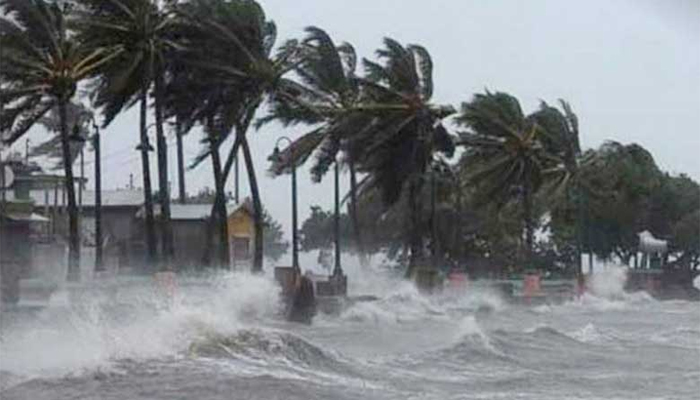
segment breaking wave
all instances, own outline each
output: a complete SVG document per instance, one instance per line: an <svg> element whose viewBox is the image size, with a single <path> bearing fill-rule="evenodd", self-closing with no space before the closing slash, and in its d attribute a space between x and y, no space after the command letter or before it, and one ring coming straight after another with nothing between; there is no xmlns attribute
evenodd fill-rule
<svg viewBox="0 0 700 400"><path fill-rule="evenodd" d="M113 367L115 361L126 359L141 360L165 357L176 357L185 352L191 342L212 332L233 333L261 319L273 316L278 310L278 287L271 279L245 274L215 274L203 279L182 279L173 299L168 301L158 294L149 280L105 283L99 290L89 289L77 294L60 293L53 298L50 306L34 315L2 316L10 323L0 331L3 361L0 367L1 372L28 378L36 376L56 376L79 373L92 369Z"/></svg>

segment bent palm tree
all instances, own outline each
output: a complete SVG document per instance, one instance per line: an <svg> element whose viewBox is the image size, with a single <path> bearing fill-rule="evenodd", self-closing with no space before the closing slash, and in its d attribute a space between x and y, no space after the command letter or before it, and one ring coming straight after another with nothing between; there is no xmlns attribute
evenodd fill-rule
<svg viewBox="0 0 700 400"><path fill-rule="evenodd" d="M583 190L586 183L581 181L580 171L581 167L586 161L582 156L579 134L578 118L568 103L563 100L558 100L562 111L543 101L540 105L540 109L532 114L531 118L548 134L540 137L546 153L552 157L543 171L544 186L551 195L552 202L551 209L553 213L566 213L573 209L576 215L574 219L575 231L576 265L578 274L582 274L583 218Z"/></svg>
<svg viewBox="0 0 700 400"><path fill-rule="evenodd" d="M359 171L367 174L360 185L360 193L376 189L381 192L385 204L391 206L397 202L403 192L407 191L410 216L408 231L410 258L407 274L411 276L417 267L426 261L424 251L424 222L421 217L422 201L420 195L429 166L440 155L451 157L454 151L454 141L440 121L456 111L451 107L431 103L433 91L432 71L433 65L428 50L418 45L403 46L394 40L385 38L385 48L376 51L382 64L363 59L366 77L358 79L361 92L360 104L345 112L338 122L344 137L348 138L348 150Z"/></svg>
<svg viewBox="0 0 700 400"><path fill-rule="evenodd" d="M163 125L163 110L165 99L164 84L167 56L178 47L173 34L174 20L168 8L160 6L160 2L153 0L79 0L82 14L77 26L80 37L92 48L104 49L114 55L113 60L101 71L96 87L95 104L104 112L104 126L109 125L119 113L139 102L140 106L140 147L143 171L146 232L149 260L154 263L157 254L156 245L152 193L148 151L151 147L148 140L147 123L148 93L153 89L154 96L160 201L162 222L162 238L164 262L160 267L169 268L168 260L174 254L172 231L170 220L170 199L168 181L167 147Z"/></svg>
<svg viewBox="0 0 700 400"><path fill-rule="evenodd" d="M252 157L247 136L247 132L255 113L267 95L284 86L282 76L293 68L293 60L297 51L295 42L289 42L273 56L272 49L276 40L276 28L273 22L266 19L263 9L257 2L249 0L238 0L227 2L212 0L195 0L180 6L179 12L189 33L187 42L188 52L185 63L199 80L189 79L189 99L196 107L178 107L179 111L186 110L180 117L184 121L203 123L207 133L206 146L194 162L194 167L211 155L217 189L217 200L214 208L218 210L222 247L225 246L225 209L223 189L231 167L240 147L242 149L253 201L255 230L253 271L262 270L263 254L263 210ZM221 145L235 129L235 141L224 166L220 162L218 152Z"/></svg>
<svg viewBox="0 0 700 400"><path fill-rule="evenodd" d="M318 182L328 170L329 166L337 162L337 156L342 147L340 127L337 122L342 113L359 104L359 86L355 75L357 58L354 48L348 42L337 46L326 32L316 27L308 27L306 37L301 44L302 61L295 71L303 83L296 85L287 82L286 90L274 93L269 114L257 122L258 126L273 120L279 121L286 126L302 123L317 126L294 141L273 164L271 169L276 175L290 169L291 164L301 165L316 152L316 161L311 170L313 180ZM357 179L353 160L348 155L347 160L350 171L350 200L349 209L352 220L356 245L363 263L366 264L357 206Z"/></svg>
<svg viewBox="0 0 700 400"><path fill-rule="evenodd" d="M52 109L57 108L59 113L61 146L66 178L65 183L68 200L69 220L69 254L68 279L77 280L79 276L80 255L78 229L78 213L76 204L67 119L67 108L76 91L78 83L89 76L104 63L109 61L109 55L101 49L90 50L70 34L66 25L65 10L54 3L50 4L41 0L1 0L0 7L6 13L0 20L0 56L2 63L0 70L0 102L2 109L0 120L0 140L8 144L14 143Z"/></svg>
<svg viewBox="0 0 700 400"><path fill-rule="evenodd" d="M514 195L521 200L526 247L525 260L529 264L534 243L533 200L535 194L543 183L543 170L547 162L553 160L546 152L541 139L546 133L536 120L524 114L517 99L509 94L500 92L492 93L488 91L484 94L477 94L471 102L463 103L461 112L455 121L470 130L461 133L461 143L466 146L466 152L463 156L462 170L467 175L466 179L479 188L483 199L488 199L502 205L513 199Z"/></svg>

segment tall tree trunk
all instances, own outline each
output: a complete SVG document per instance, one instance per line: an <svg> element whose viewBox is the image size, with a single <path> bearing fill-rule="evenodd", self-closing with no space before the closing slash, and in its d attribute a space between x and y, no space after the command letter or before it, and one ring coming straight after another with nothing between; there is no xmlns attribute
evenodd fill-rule
<svg viewBox="0 0 700 400"><path fill-rule="evenodd" d="M350 202L348 206L350 216L352 221L354 238L362 267L367 267L369 263L365 250L361 230L358 208L357 183L357 176L353 160L349 159L350 179Z"/></svg>
<svg viewBox="0 0 700 400"><path fill-rule="evenodd" d="M155 78L155 112L157 143L158 175L159 175L159 197L161 208L160 224L161 230L162 251L161 270L172 270L171 262L174 255L174 248L170 206L170 194L168 176L167 144L164 132L163 123L163 115L162 106L164 95L163 91L164 85L162 68L158 65Z"/></svg>
<svg viewBox="0 0 700 400"><path fill-rule="evenodd" d="M407 277L411 278L415 275L416 270L421 264L425 262L423 237L422 230L422 208L421 204L422 198L422 185L421 178L414 178L409 185L408 205L409 217L409 233L408 231L410 253L409 264L407 271Z"/></svg>
<svg viewBox="0 0 700 400"><path fill-rule="evenodd" d="M263 260L263 232L264 226L261 199L251 153L246 137L244 136L240 139L250 186L251 195L253 203L254 213L255 237L254 242L254 256L252 270L254 272L261 272Z"/></svg>
<svg viewBox="0 0 700 400"><path fill-rule="evenodd" d="M218 147L218 143L212 138L210 143L212 164L216 190L215 199L216 212L215 227L219 235L219 244L218 263L220 268L230 268L229 246L228 237L227 215L224 183L222 174L221 163ZM214 135L211 131L209 135Z"/></svg>
<svg viewBox="0 0 700 400"><path fill-rule="evenodd" d="M209 256L213 243L213 239L216 228L216 224L212 223L206 231L205 247L202 260L205 265L210 263L211 260ZM224 187L231 168L231 166L240 146L240 141L237 136L233 146L230 151L223 171L221 177ZM216 222L217 218L217 214L220 206L219 196L215 196L215 200L210 213L210 221ZM225 203L225 196L223 200Z"/></svg>
<svg viewBox="0 0 700 400"><path fill-rule="evenodd" d="M61 127L61 139L63 162L66 176L65 183L66 191L68 199L69 231L68 273L67 279L70 281L78 281L80 277L80 242L78 226L78 212L75 194L74 179L71 160L69 136L67 122L67 110L66 110L68 99L62 96L59 100L59 115Z"/></svg>
<svg viewBox="0 0 700 400"><path fill-rule="evenodd" d="M184 157L183 138L182 127L178 117L176 120L176 128L177 150L178 174L179 200L181 204L186 204L186 189L185 174Z"/></svg>
<svg viewBox="0 0 700 400"><path fill-rule="evenodd" d="M525 260L526 268L531 268L532 256L534 241L534 229L532 220L533 218L532 195L531 184L527 180L523 186L523 220L526 239Z"/></svg>
<svg viewBox="0 0 700 400"><path fill-rule="evenodd" d="M144 84L141 89L140 110L140 145L144 193L145 231L146 235L147 255L148 268L154 268L157 258L156 240L151 181L150 171L149 154L150 146L147 133L147 105L148 86Z"/></svg>

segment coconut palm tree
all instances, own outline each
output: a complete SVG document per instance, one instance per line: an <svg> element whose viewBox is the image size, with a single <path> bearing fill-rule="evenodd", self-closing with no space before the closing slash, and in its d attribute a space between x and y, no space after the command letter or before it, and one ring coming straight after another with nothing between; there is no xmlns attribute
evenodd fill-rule
<svg viewBox="0 0 700 400"><path fill-rule="evenodd" d="M359 185L360 195L366 191L379 190L386 205L391 206L404 194L408 197L410 220L408 232L410 255L408 272L410 277L418 266L426 262L424 251L424 222L421 217L422 201L420 196L430 164L442 155L451 157L454 151L454 141L442 124L443 119L456 111L450 106L441 106L431 102L433 93L432 61L427 49L417 45L404 46L390 38L385 38L385 48L376 51L381 63L363 59L366 76L357 79L360 86L360 104L345 112L338 121L340 136L348 139L348 151L359 172L367 174Z"/></svg>
<svg viewBox="0 0 700 400"><path fill-rule="evenodd" d="M315 153L316 161L311 170L313 180L318 182L328 170L329 166L337 162L338 153L343 145L340 136L338 120L342 113L359 104L359 87L356 77L357 56L353 47L348 42L337 46L324 30L313 26L306 28L307 35L301 44L302 61L295 71L302 82L293 88L291 83L287 90L276 93L273 97L268 115L257 121L258 127L265 123L275 120L286 126L302 123L315 126L311 130L294 141L273 163L271 170L276 174L288 171L293 163L300 166ZM364 252L357 206L357 176L352 158L348 156L346 160L350 171L350 194L349 213L352 219L356 246L364 264Z"/></svg>
<svg viewBox="0 0 700 400"><path fill-rule="evenodd" d="M460 133L461 143L466 146L466 151L462 158L461 168L467 180L478 187L484 199L503 205L515 198L521 202L526 246L526 262L530 262L534 241L533 199L543 182L543 171L549 163L558 161L547 153L543 141L547 133L537 122L536 118L529 117L524 114L517 99L506 92L487 93L475 95L472 101L462 104L461 113L456 117L456 122L469 130Z"/></svg>
<svg viewBox="0 0 700 400"><path fill-rule="evenodd" d="M111 55L103 49L91 49L69 32L66 19L67 8L41 0L0 0L0 8L5 14L0 20L0 57L2 64L0 71L0 102L2 109L0 120L0 139L7 144L13 144L52 109L58 109L60 124L60 133L69 215L69 255L68 278L72 280L78 279L80 256L78 228L78 213L75 196L74 179L72 168L67 111L69 103L75 94L80 81L90 76L100 67L111 60Z"/></svg>
<svg viewBox="0 0 700 400"><path fill-rule="evenodd" d="M550 209L555 213L565 213L573 209L575 215L575 233L576 263L578 273L582 274L581 256L583 243L583 206L584 186L588 187L579 173L582 164L586 162L581 151L578 118L568 102L559 99L561 110L542 101L539 109L531 115L531 119L548 134L541 135L539 139L544 147L546 154L550 156L547 167L543 170L543 174L545 191L550 202Z"/></svg>
<svg viewBox="0 0 700 400"><path fill-rule="evenodd" d="M143 170L146 231L148 254L151 262L155 261L157 252L156 245L152 194L148 152L151 147L147 133L147 113L149 93L153 92L157 150L157 157L163 252L162 268L169 268L168 259L174 254L172 231L170 220L170 199L168 183L167 145L165 140L163 110L165 99L165 77L167 60L171 52L178 48L174 34L175 21L168 5L156 0L78 0L82 16L76 25L79 35L89 46L99 49L107 49L115 56L112 62L101 71L95 90L95 104L104 112L104 126L109 125L118 114L136 103L140 103L140 146Z"/></svg>
<svg viewBox="0 0 700 400"><path fill-rule="evenodd" d="M266 19L263 9L257 2L249 0L237 0L226 2L214 0L194 0L180 6L179 11L188 32L186 59L184 63L188 66L192 75L181 74L187 82L180 86L187 88L188 98L194 107L177 107L180 111L187 110L179 118L191 124L195 121L204 124L206 135L206 145L194 162L193 167L211 156L218 196L214 208L218 210L222 247L225 246L225 209L223 189L233 162L241 148L248 176L253 204L255 227L255 243L253 271L262 270L263 252L263 210L253 160L248 141L247 133L255 113L269 94L285 88L288 83L281 77L294 68L294 59L297 52L296 41L287 42L274 56L272 52L276 39L276 28L273 22ZM235 130L235 140L223 166L218 151L222 144Z"/></svg>

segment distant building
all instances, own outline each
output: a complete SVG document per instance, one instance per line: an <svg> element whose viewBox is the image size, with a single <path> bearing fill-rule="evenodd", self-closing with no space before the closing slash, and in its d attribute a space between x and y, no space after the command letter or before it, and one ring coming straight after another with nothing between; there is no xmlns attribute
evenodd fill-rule
<svg viewBox="0 0 700 400"><path fill-rule="evenodd" d="M172 203L171 208L171 222L173 231L175 252L174 267L178 269L189 268L198 268L209 260L213 260L219 238L215 233L211 236L210 215L212 208L212 204L182 204ZM254 245L254 229L252 205L249 200L242 203L227 203L228 223L228 236L230 252L229 261L232 269L248 269L252 264L252 257ZM154 209L156 220L161 215L160 208L157 204ZM143 219L144 212L142 206L137 214L138 219ZM141 231L138 237L145 237L145 233ZM211 243L207 243L208 236L212 238ZM143 224L139 223L139 228L143 230ZM160 230L156 230L159 237Z"/></svg>
<svg viewBox="0 0 700 400"><path fill-rule="evenodd" d="M44 217L33 212L33 201L25 194L29 188L27 184L28 178L33 171L29 166L15 159L0 161L0 304L15 304L19 302L20 296L20 279L32 278L35 273L35 266L42 264L36 263L35 254L37 245L42 241L45 228L49 220Z"/></svg>
<svg viewBox="0 0 700 400"><path fill-rule="evenodd" d="M132 189L102 190L102 220L104 265L108 267L133 267L140 268L145 258L145 245L140 237L141 227L142 221L137 220L136 214L143 203L144 196L142 190ZM97 245L95 237L95 191L84 190L81 197L76 190L76 200L78 204L82 254L81 259L81 269L87 269L91 270L94 266L94 249ZM35 211L52 219L52 229L60 236L67 237L68 225L67 203L63 186L55 190L32 190L29 195L34 199Z"/></svg>

